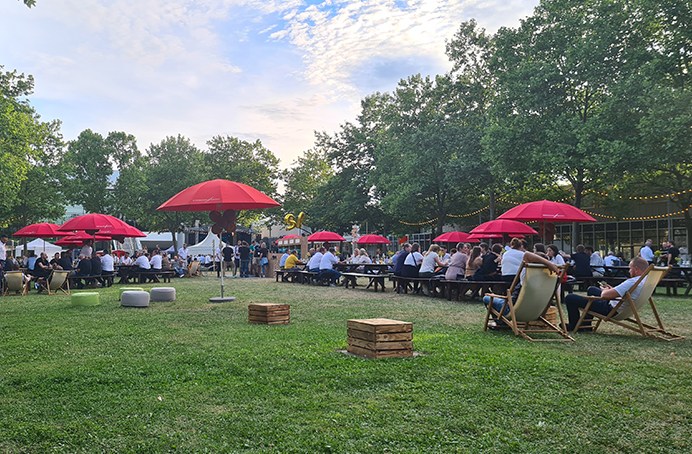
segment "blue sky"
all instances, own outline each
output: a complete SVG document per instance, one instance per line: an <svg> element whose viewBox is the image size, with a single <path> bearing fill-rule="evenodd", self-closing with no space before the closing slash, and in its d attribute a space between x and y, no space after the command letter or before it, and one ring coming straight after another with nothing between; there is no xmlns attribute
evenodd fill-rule
<svg viewBox="0 0 692 454"><path fill-rule="evenodd" d="M374 91L392 91L399 80L413 74L431 75L444 73L451 67L444 54L445 41L450 39L462 21L475 18L481 26L492 32L501 26L515 26L533 11L537 0L363 0L359 1L237 0L38 0L37 6L29 10L18 0L1 0L0 5L0 65L35 76L36 86L31 101L43 119L61 119L64 137L71 140L87 127L103 134L116 130L136 135L141 150L171 135L183 134L201 147L214 135L230 135L253 141L259 139L287 166L314 143L314 130L332 133L357 115L361 99Z"/></svg>

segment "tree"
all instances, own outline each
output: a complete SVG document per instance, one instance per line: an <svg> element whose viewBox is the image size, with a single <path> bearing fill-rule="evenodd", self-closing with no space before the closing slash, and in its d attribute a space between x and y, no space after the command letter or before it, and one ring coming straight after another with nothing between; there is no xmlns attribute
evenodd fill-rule
<svg viewBox="0 0 692 454"><path fill-rule="evenodd" d="M204 163L205 175L210 179L220 178L247 184L273 198L277 197L277 190L280 173L278 167L279 161L277 157L258 140L253 143L228 136L216 136L207 142L208 149L204 154ZM247 225L261 218L263 212L254 210L241 212L238 217L238 223Z"/></svg>
<svg viewBox="0 0 692 454"><path fill-rule="evenodd" d="M321 187L325 185L334 175L334 171L331 167L325 155L324 151L312 149L307 151L293 163L293 167L282 172L282 177L285 183L285 192L283 198L283 204L282 214L291 213L297 216L301 212L310 212L314 201L319 194ZM306 224L311 225L312 220L308 218Z"/></svg>
<svg viewBox="0 0 692 454"><path fill-rule="evenodd" d="M33 92L33 77L19 74L15 71L4 71L0 65L0 179L3 183L3 194L0 198L0 223L4 226L46 218L51 213L41 214L26 207L28 185L38 181L36 173L30 174L37 166L42 167L53 155L59 152L62 145L59 131L60 123L56 121L52 122L41 122L39 117L26 98ZM59 201L59 190L55 188L35 195L40 198L34 202L40 205L56 193ZM30 176L34 182L27 181ZM20 216L17 210L23 213Z"/></svg>
<svg viewBox="0 0 692 454"><path fill-rule="evenodd" d="M23 2L26 6L30 8L36 5L36 0L23 0Z"/></svg>

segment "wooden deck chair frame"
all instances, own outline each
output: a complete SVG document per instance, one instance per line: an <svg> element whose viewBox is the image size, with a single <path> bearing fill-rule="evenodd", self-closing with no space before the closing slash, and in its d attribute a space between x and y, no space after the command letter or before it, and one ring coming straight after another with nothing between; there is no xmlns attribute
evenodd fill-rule
<svg viewBox="0 0 692 454"><path fill-rule="evenodd" d="M602 322L610 322L638 333L645 337L651 337L667 341L680 340L686 338L667 331L664 327L653 300L653 294L660 281L669 271L671 267L656 267L650 264L645 272L640 276L631 289L620 298L617 298L618 304L605 316L590 310L594 300L602 299L597 296L587 296L588 302L584 309L580 308L581 315L573 331L578 331L587 315L590 315L596 319L596 323L591 323L592 331L596 331ZM656 326L643 322L640 314L648 302L656 321ZM636 301L632 299L631 292L642 284L643 287Z"/></svg>
<svg viewBox="0 0 692 454"><path fill-rule="evenodd" d="M188 268L188 275L189 277L198 276L200 275L200 262L197 260L193 260L190 264Z"/></svg>
<svg viewBox="0 0 692 454"><path fill-rule="evenodd" d="M49 295L53 295L57 294L58 290L62 291L65 294L70 295L69 280L69 271L61 270L53 270L49 278L42 283L41 284L42 289L45 289Z"/></svg>
<svg viewBox="0 0 692 454"><path fill-rule="evenodd" d="M20 294L25 297L28 293L30 282L28 279L25 283L24 280L24 276L23 272L19 271L7 271L5 274L5 282L3 294L4 296L8 296L12 291L15 295Z"/></svg>
<svg viewBox="0 0 692 454"><path fill-rule="evenodd" d="M487 330L491 317L497 322L503 322L511 328L514 334L530 341L575 341L566 331L565 319L559 303L558 289L563 275L566 270L562 268L559 274L552 274L544 264L528 263L523 261L506 295L486 293L487 296L505 299L500 311L493 309L492 304L488 304L485 319L484 330ZM546 313L554 300L559 318L559 325L555 325L545 318ZM512 296L520 281L520 276L525 269L526 275L516 300ZM535 338L530 336L534 333L542 333L557 334L559 338ZM544 326L532 326L530 322L541 321ZM509 315L503 315L505 308L509 308Z"/></svg>

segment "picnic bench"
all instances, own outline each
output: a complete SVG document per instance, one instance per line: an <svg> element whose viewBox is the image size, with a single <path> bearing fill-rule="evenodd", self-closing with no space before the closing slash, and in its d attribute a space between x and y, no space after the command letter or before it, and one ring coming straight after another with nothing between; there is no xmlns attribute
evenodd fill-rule
<svg viewBox="0 0 692 454"><path fill-rule="evenodd" d="M471 290L473 294L477 292L481 297L486 293L505 293L511 283L506 281L477 281L462 279L451 280L443 279L439 281L442 284L444 296L451 302L453 291L456 290L456 300L459 300L465 297L469 290Z"/></svg>
<svg viewBox="0 0 692 454"><path fill-rule="evenodd" d="M342 277L345 288L355 288L357 285L357 277L365 278L369 279L369 284L364 288L368 289L373 287L376 293L378 290L378 286L381 288L382 292L385 292L385 278L389 278L390 274L357 273L359 272L346 272L342 273Z"/></svg>

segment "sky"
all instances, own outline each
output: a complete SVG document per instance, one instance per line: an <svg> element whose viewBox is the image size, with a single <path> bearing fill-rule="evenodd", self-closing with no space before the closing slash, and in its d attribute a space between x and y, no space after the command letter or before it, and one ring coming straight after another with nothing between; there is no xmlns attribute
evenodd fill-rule
<svg viewBox="0 0 692 454"><path fill-rule="evenodd" d="M360 109L360 101L370 93L392 91L400 80L414 74L432 75L445 73L452 67L445 54L445 43L453 37L461 22L473 18L490 33L503 26L515 27L534 10L538 0L325 0L39 0L31 10L18 0L0 0L0 66L35 76L35 91L29 100L44 121L61 119L64 138L71 141L87 128L105 135L111 131L123 131L136 136L140 150L167 137L182 134L203 149L214 135L228 135L251 141L259 140L279 158L284 169L314 144L314 131L336 132L342 124L354 120Z"/></svg>

